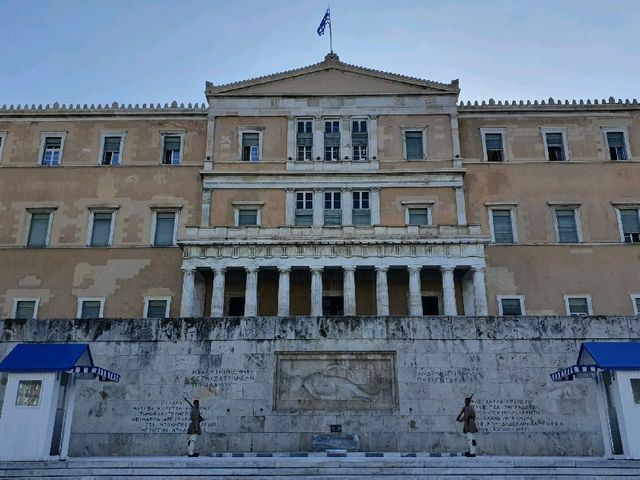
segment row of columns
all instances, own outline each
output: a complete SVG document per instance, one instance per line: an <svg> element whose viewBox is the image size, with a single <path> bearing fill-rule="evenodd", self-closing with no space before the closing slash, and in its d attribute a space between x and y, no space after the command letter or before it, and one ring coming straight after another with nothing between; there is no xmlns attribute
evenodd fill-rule
<svg viewBox="0 0 640 480"><path fill-rule="evenodd" d="M448 317L457 315L453 266L441 266L442 280L443 314ZM421 282L420 275L422 266L409 266L409 315L416 316L423 316ZM257 316L258 267L246 267L245 300L244 316ZM472 277L474 314L479 315L487 315L484 273L484 267L471 267ZM376 294L377 314L381 316L389 316L389 301L387 275L389 266L376 266ZM343 283L344 315L349 316L356 315L355 275L356 266L344 266L343 270L344 278ZM290 267L279 267L278 298L277 316L290 316ZM214 273L211 312L211 317L220 317L224 315L225 268L215 268ZM323 267L310 267L311 275L311 316L321 316L323 312L323 286L322 277ZM182 316L194 316L194 307L196 300L194 270L184 269Z"/></svg>

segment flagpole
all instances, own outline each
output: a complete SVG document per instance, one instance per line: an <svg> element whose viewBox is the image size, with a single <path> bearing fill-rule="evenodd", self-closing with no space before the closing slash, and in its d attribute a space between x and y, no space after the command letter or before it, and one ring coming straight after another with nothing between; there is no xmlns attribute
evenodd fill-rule
<svg viewBox="0 0 640 480"><path fill-rule="evenodd" d="M330 15L330 8L328 8L329 14L329 21L330 39L330 53L333 54L332 41L332 23Z"/></svg>

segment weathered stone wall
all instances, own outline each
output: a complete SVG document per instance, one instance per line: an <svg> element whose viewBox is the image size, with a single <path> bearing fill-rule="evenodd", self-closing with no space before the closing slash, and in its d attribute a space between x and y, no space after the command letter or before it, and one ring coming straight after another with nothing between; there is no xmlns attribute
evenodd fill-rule
<svg viewBox="0 0 640 480"><path fill-rule="evenodd" d="M313 434L330 432L330 425L341 424L343 433L358 433L363 451L462 451L467 444L455 419L461 407L464 394L473 393L480 426L479 447L482 454L529 455L600 455L603 450L593 382L589 379L552 384L548 373L574 363L581 340L640 338L640 317L531 317L509 318L483 317L390 317L284 318L260 317L252 318L198 319L0 320L0 354L2 358L18 342L90 342L95 363L122 374L120 383L103 383L92 380L80 380L71 439L70 455L169 455L186 453L188 411L182 397L200 398L206 421L199 451L311 451ZM2 374L0 389L3 393L6 375Z"/></svg>

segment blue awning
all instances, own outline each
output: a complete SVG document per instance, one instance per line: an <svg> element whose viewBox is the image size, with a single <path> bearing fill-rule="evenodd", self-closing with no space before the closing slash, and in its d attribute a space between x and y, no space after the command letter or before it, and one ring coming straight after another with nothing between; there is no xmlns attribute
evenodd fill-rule
<svg viewBox="0 0 640 480"><path fill-rule="evenodd" d="M640 370L640 342L583 342L579 351L577 364L557 371L549 375L553 381L559 381L572 380L576 377L585 376L593 376L598 372L608 370Z"/></svg>
<svg viewBox="0 0 640 480"><path fill-rule="evenodd" d="M102 380L118 382L120 375L94 365L88 344L57 344L33 343L31 344L18 344L13 349L0 363L0 372L16 373L55 372L61 371L81 373L90 373Z"/></svg>

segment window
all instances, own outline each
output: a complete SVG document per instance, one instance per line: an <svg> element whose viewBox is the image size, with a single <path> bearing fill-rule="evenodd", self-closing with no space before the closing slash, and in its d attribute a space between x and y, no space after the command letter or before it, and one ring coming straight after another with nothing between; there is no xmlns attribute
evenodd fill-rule
<svg viewBox="0 0 640 480"><path fill-rule="evenodd" d="M324 141L324 161L340 161L340 120L325 120Z"/></svg>
<svg viewBox="0 0 640 480"><path fill-rule="evenodd" d="M242 140L242 161L249 162L255 162L259 161L260 157L259 152L260 140L260 136L258 132L243 132L241 136Z"/></svg>
<svg viewBox="0 0 640 480"><path fill-rule="evenodd" d="M425 158L424 149L425 130L404 130L405 148L405 158L408 160L422 160Z"/></svg>
<svg viewBox="0 0 640 480"><path fill-rule="evenodd" d="M524 296L519 295L515 296L498 296L498 308L500 316L510 316L525 315L524 302Z"/></svg>
<svg viewBox="0 0 640 480"><path fill-rule="evenodd" d="M517 242L514 225L515 225L515 209L511 208L492 208L490 211L490 223L493 243L512 244Z"/></svg>
<svg viewBox="0 0 640 480"><path fill-rule="evenodd" d="M238 217L237 226L254 226L259 225L258 215L260 211L257 209L238 209Z"/></svg>
<svg viewBox="0 0 640 480"><path fill-rule="evenodd" d="M33 248L39 248L48 246L51 222L52 218L52 212L32 211L29 214L29 228L26 245Z"/></svg>
<svg viewBox="0 0 640 480"><path fill-rule="evenodd" d="M299 161L308 161L312 160L312 153L313 139L312 124L312 120L297 120L297 127L296 141L297 149L297 155L296 159Z"/></svg>
<svg viewBox="0 0 640 480"><path fill-rule="evenodd" d="M368 137L367 120L352 120L352 144L353 154L352 156L354 161L367 160L368 156Z"/></svg>
<svg viewBox="0 0 640 480"><path fill-rule="evenodd" d="M170 308L171 297L145 297L144 304L144 310L143 314L144 318L165 318L169 316Z"/></svg>
<svg viewBox="0 0 640 480"><path fill-rule="evenodd" d="M370 191L354 191L352 194L353 209L352 216L353 225L371 225L370 195Z"/></svg>
<svg viewBox="0 0 640 480"><path fill-rule="evenodd" d="M324 193L324 225L342 225L341 195L341 192L329 191Z"/></svg>
<svg viewBox="0 0 640 480"><path fill-rule="evenodd" d="M493 162L503 162L507 160L504 145L504 139L506 135L506 128L481 128L481 134L483 142L483 151L484 161Z"/></svg>
<svg viewBox="0 0 640 480"><path fill-rule="evenodd" d="M313 224L313 192L307 191L300 191L296 193L295 225L304 226Z"/></svg>
<svg viewBox="0 0 640 480"><path fill-rule="evenodd" d="M15 298L12 311L12 318L19 319L32 319L37 317L37 313L39 302L39 298Z"/></svg>
<svg viewBox="0 0 640 480"><path fill-rule="evenodd" d="M577 209L571 208L554 208L556 235L558 243L577 243L581 241L577 218Z"/></svg>
<svg viewBox="0 0 640 480"><path fill-rule="evenodd" d="M113 211L91 211L90 216L89 238L88 245L92 247L104 247L112 245L113 231L113 226L115 218L115 215Z"/></svg>
<svg viewBox="0 0 640 480"><path fill-rule="evenodd" d="M640 294L631 294L631 299L635 315L640 315Z"/></svg>
<svg viewBox="0 0 640 480"><path fill-rule="evenodd" d="M77 318L88 319L103 318L104 298L79 298L78 303L78 307Z"/></svg>
<svg viewBox="0 0 640 480"><path fill-rule="evenodd" d="M566 132L563 130L559 130L543 128L542 132L546 158L547 161L568 161L568 148L566 138Z"/></svg>
<svg viewBox="0 0 640 480"><path fill-rule="evenodd" d="M123 139L125 137L118 135L105 135L103 138L100 162L103 165L119 165L121 162L121 154Z"/></svg>
<svg viewBox="0 0 640 480"><path fill-rule="evenodd" d="M62 151L65 136L62 134L43 134L42 141L40 160L41 165L46 166L56 166L61 163Z"/></svg>
<svg viewBox="0 0 640 480"><path fill-rule="evenodd" d="M171 246L175 245L175 241L177 225L177 211L170 211L156 210L154 211L153 228L153 246Z"/></svg>
<svg viewBox="0 0 640 480"><path fill-rule="evenodd" d="M40 404L40 400L42 388L42 380L19 380L15 405L15 406L30 407L38 407Z"/></svg>
<svg viewBox="0 0 640 480"><path fill-rule="evenodd" d="M429 207L409 207L407 210L408 219L407 224L410 225L430 225Z"/></svg>
<svg viewBox="0 0 640 480"><path fill-rule="evenodd" d="M627 128L611 127L604 127L603 131L605 142L605 146L607 153L607 159L611 160L622 161L631 159L630 158Z"/></svg>
<svg viewBox="0 0 640 480"><path fill-rule="evenodd" d="M622 241L626 243L640 243L640 210L637 208L619 208L618 212Z"/></svg>
<svg viewBox="0 0 640 480"><path fill-rule="evenodd" d="M579 315L579 316L592 314L591 297L588 295L581 295L579 296L566 296L564 297L567 315Z"/></svg>
<svg viewBox="0 0 640 480"><path fill-rule="evenodd" d="M182 146L184 134L162 133L162 141L163 147L161 163L165 165L177 165L181 164L182 158Z"/></svg>

